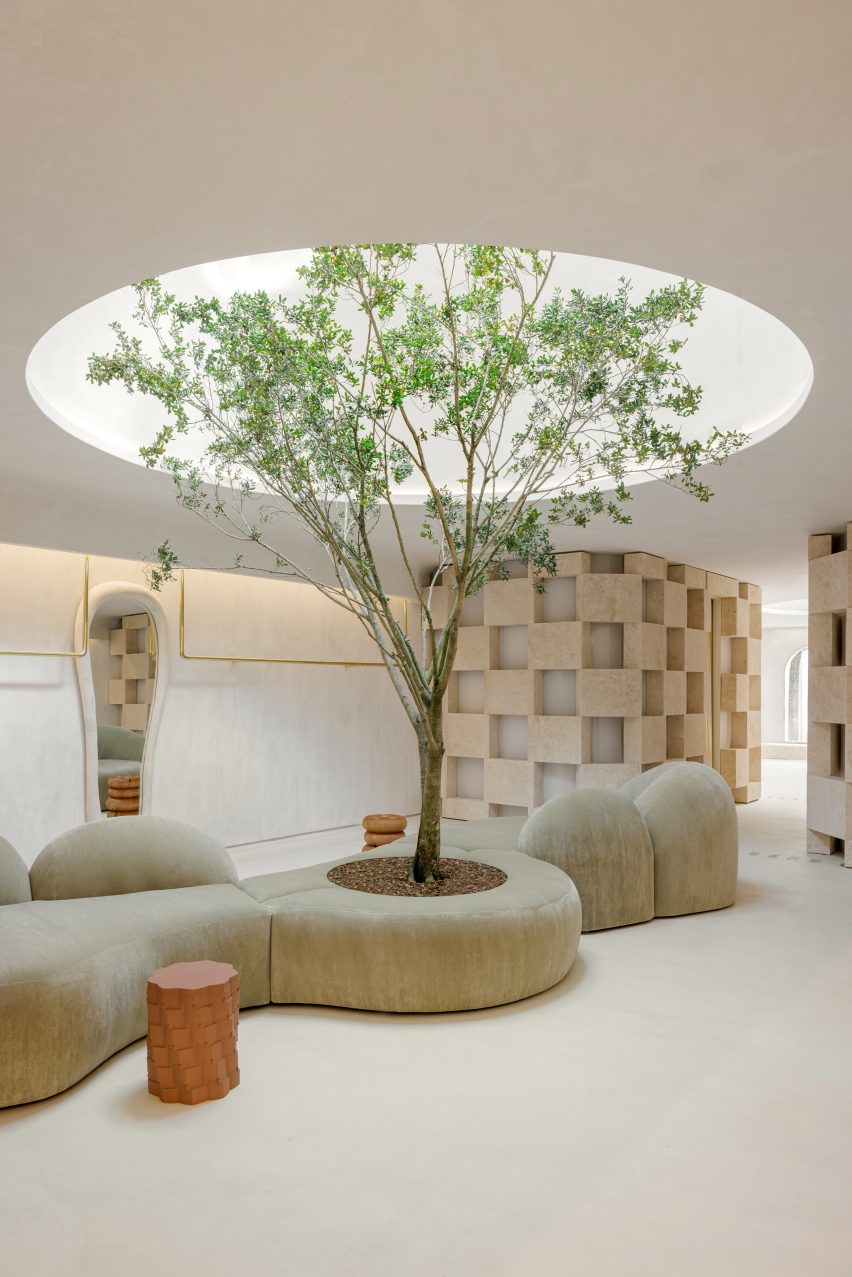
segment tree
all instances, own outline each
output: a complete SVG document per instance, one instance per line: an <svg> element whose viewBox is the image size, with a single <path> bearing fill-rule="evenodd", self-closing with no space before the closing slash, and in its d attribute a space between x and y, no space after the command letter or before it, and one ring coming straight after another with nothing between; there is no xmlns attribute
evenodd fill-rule
<svg viewBox="0 0 852 1277"><path fill-rule="evenodd" d="M702 389L690 384L676 358L702 307L702 285L684 280L634 301L626 279L611 296L547 288L554 255L496 246L376 244L316 249L303 269L295 297L237 293L226 303L213 299L177 300L154 278L137 285L136 333L114 324L115 349L89 358L89 379L98 384L116 383L160 401L169 418L142 457L173 474L181 504L269 554L269 570L309 582L356 616L375 643L417 736L422 787L421 821L411 875L421 883L439 873L443 702L455 659L462 606L511 557L530 564L538 586L557 566L550 532L561 525L584 526L597 513L627 524L625 479L635 468L649 469L704 502L711 494L696 472L705 462L721 463L742 441L740 435L716 431L701 443L684 437L677 423L697 411ZM417 647L394 616L374 547L378 525L388 521L420 611L421 630ZM413 476L424 486L425 519L419 533L434 552L434 570L422 581L402 527L398 491ZM308 531L328 553L328 575L306 569L274 539L274 525L281 517ZM448 617L440 630L433 621L431 590L445 571L452 585ZM165 542L150 577L155 588L170 576L178 558ZM192 433L200 438L201 456L180 455L181 438ZM452 480L436 476L437 455L453 457Z"/></svg>

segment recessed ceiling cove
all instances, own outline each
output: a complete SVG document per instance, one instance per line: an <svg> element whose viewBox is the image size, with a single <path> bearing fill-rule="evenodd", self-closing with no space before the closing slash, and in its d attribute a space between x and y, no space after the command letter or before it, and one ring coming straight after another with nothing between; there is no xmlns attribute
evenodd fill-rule
<svg viewBox="0 0 852 1277"><path fill-rule="evenodd" d="M706 439L714 428L744 432L752 445L791 421L807 397L814 377L808 350L794 333L777 318L737 296L707 286L703 308L694 327L675 334L689 339L678 357L690 382L703 386L703 399L696 415L677 424L689 438ZM131 287L124 287L84 305L55 324L34 347L27 363L27 384L34 401L53 422L82 441L129 462L142 465L139 449L150 442L164 423L162 406L116 385L97 387L86 382L88 356L112 349L111 323L116 320L133 333L135 296ZM224 301L236 292L263 291L295 301L302 287L297 269L309 260L309 248L227 259L188 267L163 275L163 285L180 299L214 296ZM679 282L675 276L646 267L605 259L557 253L545 292L579 290L592 295L614 293L623 277L630 281L636 302L651 291ZM456 483L458 463L454 450L436 441L429 463L434 477L451 487ZM428 253L420 251L412 268L413 276L437 293L439 282ZM415 503L423 499L422 484L414 476L403 484L396 496ZM355 311L342 317L358 341L358 325L367 321ZM191 435L177 450L186 456L193 456ZM639 482L650 476L637 473L628 482Z"/></svg>

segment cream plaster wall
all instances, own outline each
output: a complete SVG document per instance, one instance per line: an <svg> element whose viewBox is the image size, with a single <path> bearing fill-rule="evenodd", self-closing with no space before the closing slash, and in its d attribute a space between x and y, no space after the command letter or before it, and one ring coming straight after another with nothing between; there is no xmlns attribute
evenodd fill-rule
<svg viewBox="0 0 852 1277"><path fill-rule="evenodd" d="M419 805L415 740L383 668L353 668L182 660L178 654L178 586L172 583L158 597L165 616L157 641L170 655L167 678L156 694L164 698L148 792L149 811L195 823L232 845L355 823L369 810L392 808L411 813ZM0 830L30 862L50 837L85 820L83 716L73 658L0 656ZM371 661L376 653L356 622L309 587L287 582L203 572L187 573L186 646L188 652ZM0 545L0 648L70 648L82 591L82 559L78 555ZM133 561L93 557L89 586L142 584L141 564Z"/></svg>

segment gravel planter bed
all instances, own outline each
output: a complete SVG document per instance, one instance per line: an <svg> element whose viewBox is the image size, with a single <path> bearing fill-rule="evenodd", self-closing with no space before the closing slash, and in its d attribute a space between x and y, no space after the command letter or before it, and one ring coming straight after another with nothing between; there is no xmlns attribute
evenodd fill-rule
<svg viewBox="0 0 852 1277"><path fill-rule="evenodd" d="M495 866L478 862L452 859L440 859L441 878L423 885L409 880L410 856L395 856L347 862L330 869L327 875L329 881L347 889L381 895L421 897L455 896L487 891L507 882L507 875Z"/></svg>

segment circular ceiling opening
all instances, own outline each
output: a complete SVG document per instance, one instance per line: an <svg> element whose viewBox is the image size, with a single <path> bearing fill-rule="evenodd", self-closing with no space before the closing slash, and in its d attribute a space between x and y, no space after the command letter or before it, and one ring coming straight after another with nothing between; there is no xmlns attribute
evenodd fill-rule
<svg viewBox="0 0 852 1277"><path fill-rule="evenodd" d="M677 425L687 438L706 439L715 428L745 433L752 445L787 424L801 408L811 388L814 370L806 348L794 333L775 317L734 295L707 286L703 307L694 327L677 334L689 338L678 358L688 379L704 389L698 413ZM95 386L86 381L88 356L112 348L111 322L117 321L133 333L136 297L131 287L125 287L90 302L58 322L36 344L27 363L27 385L34 400L49 418L81 441L141 466L140 448L151 442L164 422L162 406L139 395L128 395L121 385ZM262 291L294 301L303 287L297 269L309 261L311 249L270 253L200 264L163 275L163 286L182 301L199 296L227 300L233 293ZM579 289L588 295L613 294L624 277L631 282L633 299L678 282L678 277L640 265L557 252L546 291ZM451 449L444 456L438 448L429 463L438 482L454 486L459 462ZM422 486L414 476L401 485L397 497L414 502L423 500ZM418 256L414 269L429 288L429 265ZM192 436L181 441L181 454L193 458ZM637 483L650 476L635 472L627 483ZM346 316L354 331L359 316Z"/></svg>

